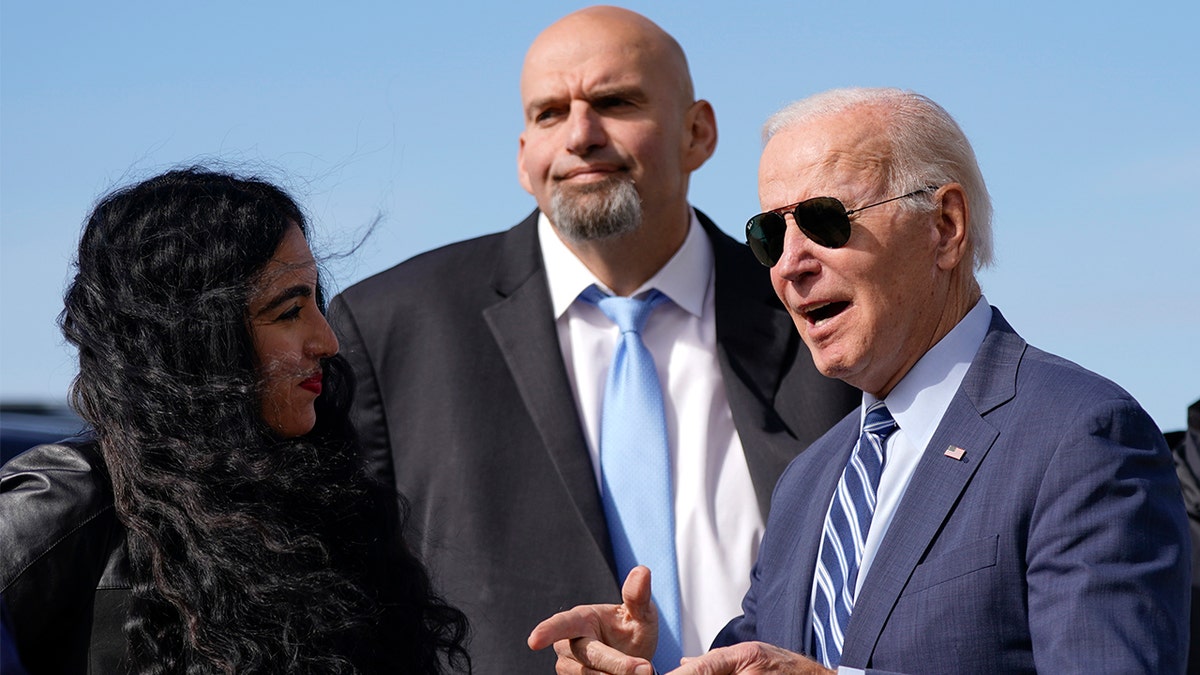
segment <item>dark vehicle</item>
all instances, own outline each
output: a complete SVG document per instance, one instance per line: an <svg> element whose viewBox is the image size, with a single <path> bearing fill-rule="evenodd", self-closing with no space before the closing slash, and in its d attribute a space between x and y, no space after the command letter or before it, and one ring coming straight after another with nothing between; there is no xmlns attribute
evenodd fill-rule
<svg viewBox="0 0 1200 675"><path fill-rule="evenodd" d="M0 403L0 462L6 462L11 458L29 448L39 444L53 442L76 435L83 431L86 425L68 406L60 404L32 403Z"/></svg>

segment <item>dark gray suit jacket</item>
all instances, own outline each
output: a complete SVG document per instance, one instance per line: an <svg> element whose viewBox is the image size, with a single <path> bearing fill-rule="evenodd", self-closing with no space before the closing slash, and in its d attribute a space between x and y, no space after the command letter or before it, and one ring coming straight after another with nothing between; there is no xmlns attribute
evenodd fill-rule
<svg viewBox="0 0 1200 675"><path fill-rule="evenodd" d="M619 588L595 477L560 350L537 234L537 212L511 230L428 252L351 287L332 301L329 314L358 379L355 419L372 469L412 500L409 538L448 600L468 613L473 628L471 651L478 673L552 672L553 651L535 654L524 645L527 634L542 618L580 603L619 602ZM767 270L756 262L748 248L723 234L701 214L714 250L717 336L728 399L764 516L775 481L789 461L861 400L858 391L820 375L770 286Z"/></svg>

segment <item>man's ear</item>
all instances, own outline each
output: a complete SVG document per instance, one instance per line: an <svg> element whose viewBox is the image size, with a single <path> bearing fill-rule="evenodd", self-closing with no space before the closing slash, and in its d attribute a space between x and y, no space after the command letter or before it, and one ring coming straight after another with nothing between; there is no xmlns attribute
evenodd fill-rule
<svg viewBox="0 0 1200 675"><path fill-rule="evenodd" d="M969 217L969 205L965 192L959 183L949 183L938 190L934 197L939 206L937 213L937 244L936 261L940 270L949 271L958 267L969 256L972 243L968 229ZM967 260L968 266L972 262Z"/></svg>
<svg viewBox="0 0 1200 675"><path fill-rule="evenodd" d="M519 137L519 144L517 160L517 167L519 182L524 189L533 195L532 182L528 173L525 168L524 158L525 135L523 131Z"/></svg>
<svg viewBox="0 0 1200 675"><path fill-rule="evenodd" d="M684 171L689 172L694 171L704 164L714 153L717 142L717 129L714 112L710 103L701 99L693 103L685 114L682 143L683 159L682 163Z"/></svg>

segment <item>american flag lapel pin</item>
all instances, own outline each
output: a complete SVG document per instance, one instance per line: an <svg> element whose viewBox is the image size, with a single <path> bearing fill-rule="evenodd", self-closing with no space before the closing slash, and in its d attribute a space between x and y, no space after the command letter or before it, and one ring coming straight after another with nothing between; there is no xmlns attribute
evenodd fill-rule
<svg viewBox="0 0 1200 675"><path fill-rule="evenodd" d="M961 461L966 451L962 448L954 445L949 445L945 451L944 455L953 459Z"/></svg>

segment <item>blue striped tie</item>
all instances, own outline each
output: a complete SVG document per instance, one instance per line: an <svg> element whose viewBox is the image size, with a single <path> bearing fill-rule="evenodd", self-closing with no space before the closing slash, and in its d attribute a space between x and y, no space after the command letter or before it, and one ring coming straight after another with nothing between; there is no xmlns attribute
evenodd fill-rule
<svg viewBox="0 0 1200 675"><path fill-rule="evenodd" d="M672 483L662 390L653 358L638 333L655 307L669 298L655 290L638 299L607 295L592 285L579 297L596 305L621 329L604 391L600 437L601 493L620 583L638 563L652 570L652 595L659 612L659 642L652 662L659 673L677 669L682 655L680 629L680 595L676 555Z"/></svg>
<svg viewBox="0 0 1200 675"><path fill-rule="evenodd" d="M816 657L827 667L836 669L840 662L845 632L853 609L858 571L876 503L876 496L883 465L885 440L896 428L896 424L883 402L879 401L869 407L866 413L861 436L840 479L825 521L821 556L817 563L812 614L813 638Z"/></svg>

